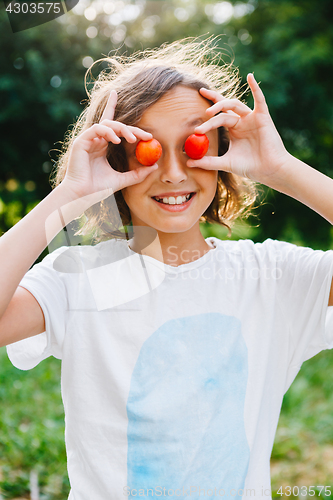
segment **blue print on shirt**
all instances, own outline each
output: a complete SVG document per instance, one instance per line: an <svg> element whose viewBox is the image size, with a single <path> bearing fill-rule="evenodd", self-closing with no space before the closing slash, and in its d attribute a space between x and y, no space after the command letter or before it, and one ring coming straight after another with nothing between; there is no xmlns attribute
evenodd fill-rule
<svg viewBox="0 0 333 500"><path fill-rule="evenodd" d="M244 427L244 405L248 373L247 350L241 331L241 324L236 318L214 313L207 313L168 321L149 337L142 346L132 376L127 406L128 426L127 486L138 491L151 489L148 494L167 496L184 495L189 495L192 500L211 495L215 487L217 497L219 490L224 489L224 497L237 498L236 492L244 487L250 454ZM175 493L176 488L182 490Z"/></svg>

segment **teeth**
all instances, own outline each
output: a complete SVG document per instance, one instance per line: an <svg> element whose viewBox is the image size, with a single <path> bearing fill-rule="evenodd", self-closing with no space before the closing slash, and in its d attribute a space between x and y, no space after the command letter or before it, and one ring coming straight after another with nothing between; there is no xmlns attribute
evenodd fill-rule
<svg viewBox="0 0 333 500"><path fill-rule="evenodd" d="M190 198L190 194L186 194L188 195L173 197L173 196L161 198L155 196L156 200L161 201L165 204L169 204L172 205L177 204L181 204L188 200Z"/></svg>

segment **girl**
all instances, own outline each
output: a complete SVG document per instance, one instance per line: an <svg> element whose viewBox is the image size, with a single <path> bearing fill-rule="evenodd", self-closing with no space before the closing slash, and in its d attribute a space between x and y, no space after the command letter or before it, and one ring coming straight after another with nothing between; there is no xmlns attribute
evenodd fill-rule
<svg viewBox="0 0 333 500"><path fill-rule="evenodd" d="M55 189L33 210L0 239L2 270L0 332L2 345L8 344L8 355L17 368L29 369L51 354L62 359L62 394L65 412L68 471L71 484L70 500L103 500L137 496L232 497L270 498L270 456L283 397L305 359L333 346L332 322L328 307L333 304L332 284L333 254L270 240L258 245L246 239L236 242L201 237L199 220L215 221L226 225L250 207L255 197L255 181L294 197L333 222L333 181L290 155L275 128L262 93L252 74L247 78L254 100L253 111L238 99L238 79L230 69L208 61L207 56L212 50L210 43L185 40L126 60L111 59L112 73L103 72L92 90L90 102L73 132L58 163ZM86 221L79 234L92 230L99 243L91 246L65 245L50 253L42 262L28 270L49 242L71 221L85 212ZM153 137L162 145L162 156L154 166L140 166L135 153L138 140L147 141ZM206 134L209 140L208 154L200 160L189 159L184 150L185 140L193 133ZM122 237L121 226L127 230L129 240Z"/></svg>

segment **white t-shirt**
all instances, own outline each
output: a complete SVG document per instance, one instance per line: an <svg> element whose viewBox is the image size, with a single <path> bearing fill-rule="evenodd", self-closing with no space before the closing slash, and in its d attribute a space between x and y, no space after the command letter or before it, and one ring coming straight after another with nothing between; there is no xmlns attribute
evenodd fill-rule
<svg viewBox="0 0 333 500"><path fill-rule="evenodd" d="M283 397L304 361L322 350L333 347L333 308L327 307L333 271L333 252L316 251L273 240L255 244L251 240L229 241L210 238L206 242L213 248L197 260L175 267L133 252L125 241L111 240L92 246L63 247L53 252L28 272L20 284L35 296L45 314L46 332L8 346L8 354L13 364L20 369L30 369L50 355L62 359L61 387L65 413L65 434L69 475L71 486L70 500L113 500L140 497L228 498L270 498L270 457Z"/></svg>

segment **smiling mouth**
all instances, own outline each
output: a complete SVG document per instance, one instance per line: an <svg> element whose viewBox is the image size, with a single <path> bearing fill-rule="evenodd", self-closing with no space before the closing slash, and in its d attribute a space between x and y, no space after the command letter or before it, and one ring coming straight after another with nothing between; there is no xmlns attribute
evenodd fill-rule
<svg viewBox="0 0 333 500"><path fill-rule="evenodd" d="M193 192L186 195L174 197L174 196L167 197L163 197L153 196L152 198L158 202L163 204L170 205L179 205L183 204L187 202L192 198L195 193Z"/></svg>

